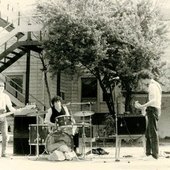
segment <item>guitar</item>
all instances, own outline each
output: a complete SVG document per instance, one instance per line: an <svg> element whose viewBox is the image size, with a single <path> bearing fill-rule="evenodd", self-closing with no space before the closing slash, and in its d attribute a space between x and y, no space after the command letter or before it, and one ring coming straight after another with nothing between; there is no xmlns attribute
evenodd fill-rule
<svg viewBox="0 0 170 170"><path fill-rule="evenodd" d="M34 111L36 111L35 108L36 110L36 105L26 105L25 107L18 109L17 109L14 111L9 112L0 114L0 118L4 118L5 117L13 114L16 115L26 115Z"/></svg>
<svg viewBox="0 0 170 170"><path fill-rule="evenodd" d="M134 107L141 110L141 113L144 117L146 114L146 107L141 108L141 104L137 101L135 101L134 105L136 106Z"/></svg>

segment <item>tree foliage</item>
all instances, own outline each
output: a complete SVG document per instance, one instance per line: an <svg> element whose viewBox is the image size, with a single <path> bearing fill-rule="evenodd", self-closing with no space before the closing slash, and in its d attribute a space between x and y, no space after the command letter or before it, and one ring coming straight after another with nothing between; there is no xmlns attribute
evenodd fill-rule
<svg viewBox="0 0 170 170"><path fill-rule="evenodd" d="M50 69L54 74L59 71L64 70L73 74L79 70L88 71L97 78L103 92L107 98L107 104L110 112L113 116L115 114L113 97L112 92L115 85L115 81L114 77L119 76L123 87L127 91L126 96L126 110L129 109L128 105L132 91L134 90L136 84L135 79L135 74L142 69L149 69L155 74L159 75L162 66L161 59L165 45L165 39L166 27L160 19L159 11L153 5L149 0L143 0L136 2L129 0L123 0L119 1L107 0L56 0L54 1L40 3L37 7L37 11L44 15L40 18L44 25L48 35L44 41L44 48L46 53L46 57L49 59Z"/></svg>

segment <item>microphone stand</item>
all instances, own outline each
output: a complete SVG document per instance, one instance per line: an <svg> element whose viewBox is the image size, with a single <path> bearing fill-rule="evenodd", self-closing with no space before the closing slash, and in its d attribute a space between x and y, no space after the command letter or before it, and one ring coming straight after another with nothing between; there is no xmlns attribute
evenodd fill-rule
<svg viewBox="0 0 170 170"><path fill-rule="evenodd" d="M85 115L83 115L82 131L82 151L83 159L85 159L86 155L85 151L86 149L86 145L85 138L86 140L85 127ZM91 112L91 102L83 102L79 103L68 103L65 105L72 105L70 106L75 105L89 105L89 109ZM91 114L90 116L90 136L91 142L90 140L91 153L92 155L92 123Z"/></svg>
<svg viewBox="0 0 170 170"><path fill-rule="evenodd" d="M39 157L39 122L38 117L39 119L38 115L38 111L36 111L37 115L36 113L36 132L37 136L36 145L36 159L40 158Z"/></svg>
<svg viewBox="0 0 170 170"><path fill-rule="evenodd" d="M90 145L90 149L92 155L92 129L93 131L92 126L92 119L90 114L90 140L91 138ZM91 107L91 102L90 105L90 112L92 110Z"/></svg>
<svg viewBox="0 0 170 170"><path fill-rule="evenodd" d="M116 141L115 156L115 161L117 162L121 161L118 159L119 152L118 147L119 147L119 143L118 130L118 115L117 117L118 112L117 103L116 88L116 80L118 79L115 79L114 84L114 101L115 115L115 127L116 125L115 130Z"/></svg>

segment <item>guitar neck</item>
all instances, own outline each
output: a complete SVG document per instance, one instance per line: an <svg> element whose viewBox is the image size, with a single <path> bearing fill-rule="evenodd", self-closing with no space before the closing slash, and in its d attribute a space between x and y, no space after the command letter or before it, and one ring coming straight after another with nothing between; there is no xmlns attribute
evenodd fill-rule
<svg viewBox="0 0 170 170"><path fill-rule="evenodd" d="M14 111L9 112L1 114L0 113L0 118L1 118L14 114L18 112L19 113L21 113L20 115L24 115L29 113L31 111L37 107L34 105L26 105L24 108L18 109ZM25 112L23 113L21 112Z"/></svg>
<svg viewBox="0 0 170 170"><path fill-rule="evenodd" d="M0 118L1 118L14 114L14 112L9 112L1 114L0 113Z"/></svg>

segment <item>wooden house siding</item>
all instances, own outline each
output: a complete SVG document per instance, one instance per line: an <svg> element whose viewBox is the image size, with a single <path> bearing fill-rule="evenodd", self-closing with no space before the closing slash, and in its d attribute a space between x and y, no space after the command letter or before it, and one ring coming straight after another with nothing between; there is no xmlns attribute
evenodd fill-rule
<svg viewBox="0 0 170 170"><path fill-rule="evenodd" d="M61 92L64 92L65 96L65 103L69 102L73 103L73 104L68 106L70 110L74 113L81 110L82 109L81 105L77 104L73 105L76 103L81 103L81 76L76 75L72 77L63 73L61 75ZM31 58L30 73L30 94L31 94L43 103L47 104L47 109L49 106L49 102L47 93L43 78L43 74L41 70L42 66L40 60L32 56ZM170 137L170 130L169 132L170 126L170 93L165 93L163 94L162 105L162 114L159 121L159 136L162 138L166 137ZM3 74L23 74L25 80L26 74L26 57L24 56L19 60L3 72ZM93 105L97 105L93 108L95 108L94 112L99 114L104 113L108 113L108 110L106 105L102 98L102 93L100 88L98 86L98 94L96 103ZM56 95L57 83L57 81L56 76L52 78L50 73L48 73L48 79L51 95L51 96ZM134 98L134 100L138 100L143 103L146 99L146 95L144 94L137 94ZM31 100L31 102L35 102L33 101ZM11 117L10 120L11 122Z"/></svg>
<svg viewBox="0 0 170 170"><path fill-rule="evenodd" d="M80 105L74 103L79 103L81 102L80 97L79 82L77 76L78 75L73 76L69 75L67 75L63 73L61 77L61 92L64 92L65 96L65 101L66 103L70 102L70 105L68 105L69 109L73 112L80 111Z"/></svg>
<svg viewBox="0 0 170 170"><path fill-rule="evenodd" d="M161 138L170 137L170 129L169 131L170 127L170 93L165 93L167 94L163 94L162 104L161 115L160 119L159 120L159 135Z"/></svg>
<svg viewBox="0 0 170 170"><path fill-rule="evenodd" d="M45 94L46 96L46 88L44 84L43 73L40 69L42 68L42 63L41 65L40 59L36 58L32 56L31 55L30 68L30 75L29 90L31 95L32 95L40 101L46 105L48 102L45 100L44 102L44 98L48 98L47 97L43 95ZM26 72L26 55L24 56L13 64L13 65L9 67L4 71L3 70L3 74L8 76L9 75L15 75L19 74L23 75L24 79L23 81L24 87L23 87L25 91ZM30 95L30 102L36 102L35 99L33 99ZM49 83L51 84L51 88L53 89L53 83ZM40 107L40 103L36 103L39 105Z"/></svg>

